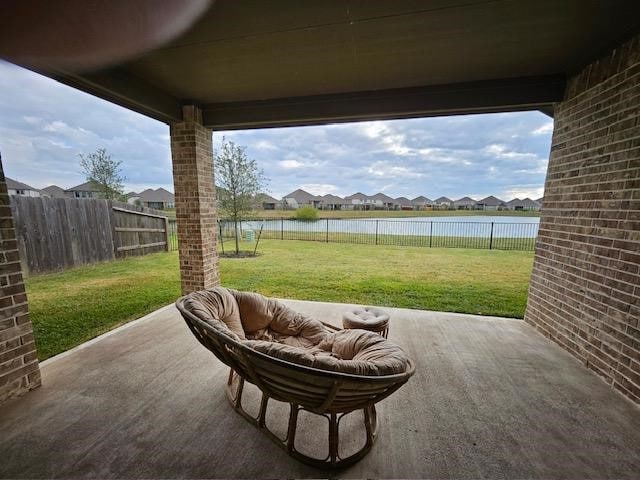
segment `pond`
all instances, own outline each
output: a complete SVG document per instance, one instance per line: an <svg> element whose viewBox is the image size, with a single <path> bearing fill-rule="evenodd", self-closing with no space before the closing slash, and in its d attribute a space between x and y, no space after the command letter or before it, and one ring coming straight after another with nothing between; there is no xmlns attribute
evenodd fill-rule
<svg viewBox="0 0 640 480"><path fill-rule="evenodd" d="M536 238L538 229L540 217L499 216L452 216L447 217L376 218L358 219L320 219L313 221L305 221L282 219L255 220L243 222L241 230L253 230L257 232L262 226L263 232L320 232L381 235L422 236L477 237L491 237Z"/></svg>

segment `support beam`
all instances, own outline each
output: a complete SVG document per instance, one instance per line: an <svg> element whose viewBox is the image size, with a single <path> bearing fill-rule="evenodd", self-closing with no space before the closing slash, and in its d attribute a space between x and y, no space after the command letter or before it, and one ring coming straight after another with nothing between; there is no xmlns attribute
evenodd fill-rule
<svg viewBox="0 0 640 480"><path fill-rule="evenodd" d="M183 294L216 286L220 282L217 263L217 227L216 196L214 184L212 137L211 131L203 126L201 111L197 106L183 106L182 114L183 118L181 122L173 123L170 128L178 239L182 290Z"/></svg>
<svg viewBox="0 0 640 480"><path fill-rule="evenodd" d="M215 130L226 130L324 124L330 123L480 113L532 110L550 110L554 103L562 100L565 87L565 79L563 75L544 76L461 83L457 84L311 96L252 101L209 104L203 107L203 124Z"/></svg>
<svg viewBox="0 0 640 480"><path fill-rule="evenodd" d="M0 404L9 399L23 394L28 391L40 386L41 380L32 325L30 320L28 302L24 286L21 266L7 187L0 157Z"/></svg>
<svg viewBox="0 0 640 480"><path fill-rule="evenodd" d="M55 79L68 85L163 122L170 123L181 120L181 103L175 98L154 86L118 68L111 69L82 76L66 72L44 73Z"/></svg>

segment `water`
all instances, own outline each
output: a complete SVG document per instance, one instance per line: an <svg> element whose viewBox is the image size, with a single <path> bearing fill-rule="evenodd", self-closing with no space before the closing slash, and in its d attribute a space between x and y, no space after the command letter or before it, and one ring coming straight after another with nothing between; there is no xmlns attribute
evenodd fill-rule
<svg viewBox="0 0 640 480"><path fill-rule="evenodd" d="M314 221L281 220L277 219L251 221L243 222L242 226L243 230L249 229L259 231L262 225L264 231L293 231L393 235L461 237L490 237L536 238L538 229L540 217L499 216L445 216L443 217L377 218L355 219L321 219Z"/></svg>

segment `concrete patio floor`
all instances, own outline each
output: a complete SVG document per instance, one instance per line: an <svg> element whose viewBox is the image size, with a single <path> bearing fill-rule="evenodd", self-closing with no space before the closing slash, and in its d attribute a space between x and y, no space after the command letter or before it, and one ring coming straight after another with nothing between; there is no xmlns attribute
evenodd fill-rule
<svg viewBox="0 0 640 480"><path fill-rule="evenodd" d="M471 478L637 478L640 473L640 409L623 398L564 351L519 320L390 308L392 319L390 338L404 347L417 362L416 374L407 385L379 404L379 438L371 453L356 465L336 473L314 469L296 461L230 409L222 389L229 370L197 342L173 307L169 307L42 364L43 387L0 409L0 477L25 478L155 478L252 477ZM292 307L336 324L346 305L286 301Z"/></svg>

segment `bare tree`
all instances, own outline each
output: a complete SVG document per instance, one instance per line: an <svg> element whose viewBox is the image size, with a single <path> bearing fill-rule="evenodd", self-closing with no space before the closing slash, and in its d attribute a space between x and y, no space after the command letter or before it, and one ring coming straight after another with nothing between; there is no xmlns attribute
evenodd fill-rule
<svg viewBox="0 0 640 480"><path fill-rule="evenodd" d="M236 255L239 255L239 226L244 218L253 210L256 197L267 183L262 170L258 168L256 161L248 158L246 154L246 147L237 145L233 142L223 138L220 148L214 153L215 173L219 207L226 216L233 220L235 229L235 245Z"/></svg>
<svg viewBox="0 0 640 480"><path fill-rule="evenodd" d="M81 166L88 182L95 184L99 190L100 197L107 199L118 199L122 197L123 193L123 184L125 177L121 175L121 171L120 167L123 162L112 159L105 149L101 148L95 152L88 154L79 154Z"/></svg>

